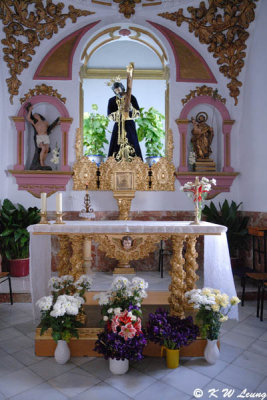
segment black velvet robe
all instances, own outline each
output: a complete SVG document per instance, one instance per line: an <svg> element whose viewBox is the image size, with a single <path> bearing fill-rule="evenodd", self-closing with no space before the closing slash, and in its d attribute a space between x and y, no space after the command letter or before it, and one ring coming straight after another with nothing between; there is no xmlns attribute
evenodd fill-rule
<svg viewBox="0 0 267 400"><path fill-rule="evenodd" d="M126 120L125 123L126 136L130 145L134 147L136 155L143 160L141 151L137 136L135 124L134 120ZM117 121L114 125L113 129L109 148L108 157L116 155L119 150L118 139L118 124ZM116 112L118 109L116 101L116 96L109 99L108 108L108 116L114 112ZM131 94L131 103L133 107L137 110L139 110L139 106L135 97ZM129 115L131 118L132 113L130 110Z"/></svg>

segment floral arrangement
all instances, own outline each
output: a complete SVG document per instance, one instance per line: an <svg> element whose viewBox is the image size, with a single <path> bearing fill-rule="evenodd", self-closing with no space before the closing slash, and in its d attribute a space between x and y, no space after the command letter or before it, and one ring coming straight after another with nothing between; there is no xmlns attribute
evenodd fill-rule
<svg viewBox="0 0 267 400"><path fill-rule="evenodd" d="M212 185L216 185L216 180L214 179L209 180L208 178L204 177L202 177L200 181L198 177L197 176L195 182L187 182L179 189L182 191L189 193L190 197L193 197L194 202L201 202L206 199L207 194L211 189Z"/></svg>
<svg viewBox="0 0 267 400"><path fill-rule="evenodd" d="M131 311L133 315L140 318L142 314L141 309L141 305L143 298L147 297L146 291L148 284L144 279L137 277L133 278L131 283L126 277L121 276L117 276L113 281L110 290L99 294L93 297L98 300L101 307L101 313L103 317L103 321L107 321L112 319L114 315L116 315L122 311L126 310Z"/></svg>
<svg viewBox="0 0 267 400"><path fill-rule="evenodd" d="M56 141L56 145L55 147L52 151L52 157L50 161L54 164L57 165L59 164L59 158L60 150Z"/></svg>
<svg viewBox="0 0 267 400"><path fill-rule="evenodd" d="M192 166L193 170L195 169L196 157L196 153L194 151L190 151L189 154L188 161L191 166Z"/></svg>
<svg viewBox="0 0 267 400"><path fill-rule="evenodd" d="M109 291L100 294L94 297L99 300L101 311L105 325L104 331L98 335L98 339L94 350L104 355L106 359L110 358L134 360L140 360L143 358L142 351L147 342L142 330L141 321L141 305L143 298L147 296L145 289L149 286L142 278L134 277L131 282L126 277L118 276L114 280Z"/></svg>
<svg viewBox="0 0 267 400"><path fill-rule="evenodd" d="M228 295L224 293L217 289L204 288L202 289L194 289L190 291L185 293L185 297L188 299L188 303L193 304L194 309L198 310L196 316L196 320L200 326L201 336L210 340L214 340L218 339L221 326L222 322L228 321L228 315L232 307L240 302L239 297L233 296L230 300Z"/></svg>
<svg viewBox="0 0 267 400"><path fill-rule="evenodd" d="M193 320L191 316L184 319L180 319L179 317L169 315L168 311L160 308L154 313L150 313L146 331L147 335L147 339L153 342L158 343L163 346L167 348L172 350L176 350L188 345L195 340L199 334L199 330L198 326L193 324Z"/></svg>
<svg viewBox="0 0 267 400"><path fill-rule="evenodd" d="M87 291L91 288L92 284L92 278L88 275L82 275L75 281L73 275L64 275L60 277L53 277L49 279L48 286L52 294L55 298L62 294L73 295L77 295L84 298L85 291Z"/></svg>
<svg viewBox="0 0 267 400"><path fill-rule="evenodd" d="M43 297L37 301L36 305L40 308L41 314L41 320L40 324L41 328L41 335L50 328L52 329L52 336L55 341L62 340L69 341L73 337L78 338L78 328L82 326L81 322L78 321L76 317L79 313L81 306L84 302L83 298L78 296L62 295L57 296L56 298L52 295Z"/></svg>
<svg viewBox="0 0 267 400"><path fill-rule="evenodd" d="M41 314L41 336L47 329L52 328L52 336L55 341L62 340L69 341L71 337L78 337L78 328L84 326L80 321L80 317L83 313L82 306L85 300L84 297L85 291L90 289L93 280L87 275L82 275L75 281L73 276L69 275L65 275L60 277L52 277L49 281L48 286L51 291L51 295L43 297L37 301L36 305L40 308Z"/></svg>
<svg viewBox="0 0 267 400"><path fill-rule="evenodd" d="M199 224L199 222L201 219L201 215L202 211L203 203L207 196L207 194L211 189L212 185L216 185L216 180L214 179L209 180L208 178L204 177L202 177L200 181L198 176L197 178L196 176L195 182L186 182L183 187L182 185L180 189L180 190L186 192L193 200L195 204L195 223Z"/></svg>

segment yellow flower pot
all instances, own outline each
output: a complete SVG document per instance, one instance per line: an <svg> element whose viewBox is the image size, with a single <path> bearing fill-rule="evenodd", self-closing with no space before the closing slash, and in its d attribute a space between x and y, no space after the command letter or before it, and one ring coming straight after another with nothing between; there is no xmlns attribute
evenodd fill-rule
<svg viewBox="0 0 267 400"><path fill-rule="evenodd" d="M173 350L169 349L164 346L162 346L161 349L161 358L164 354L165 351L166 355L166 360L167 368L174 369L178 367L179 365L179 354L180 350Z"/></svg>

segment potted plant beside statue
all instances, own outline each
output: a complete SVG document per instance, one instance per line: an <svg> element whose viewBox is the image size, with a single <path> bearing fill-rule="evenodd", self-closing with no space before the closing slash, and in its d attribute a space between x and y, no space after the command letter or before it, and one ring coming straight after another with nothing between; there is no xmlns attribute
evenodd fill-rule
<svg viewBox="0 0 267 400"><path fill-rule="evenodd" d="M20 204L14 205L10 200L5 199L0 210L0 246L2 255L8 260L10 275L14 277L18 277L27 276L29 273L29 243L30 237L26 227L38 223L40 220L40 210L36 207L31 207L26 209Z"/></svg>
<svg viewBox="0 0 267 400"><path fill-rule="evenodd" d="M84 155L94 162L99 166L106 156L104 152L104 145L109 143L106 137L106 131L109 123L109 119L104 115L97 113L98 107L95 103L92 106L92 112L84 112L83 135Z"/></svg>
<svg viewBox="0 0 267 400"><path fill-rule="evenodd" d="M138 125L137 133L139 142L145 140L146 156L146 161L150 167L160 159L163 155L163 148L164 144L163 140L165 136L165 132L163 128L164 115L163 115L153 107L150 107L146 112L143 107L140 110L140 117L136 121Z"/></svg>

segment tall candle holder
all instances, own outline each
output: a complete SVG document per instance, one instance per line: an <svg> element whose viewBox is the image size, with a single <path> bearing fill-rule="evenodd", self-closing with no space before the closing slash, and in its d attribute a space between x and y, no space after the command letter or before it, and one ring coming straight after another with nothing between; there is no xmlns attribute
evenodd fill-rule
<svg viewBox="0 0 267 400"><path fill-rule="evenodd" d="M47 212L41 211L40 216L41 216L41 220L40 220L39 224L50 224L49 220L48 222L47 219Z"/></svg>
<svg viewBox="0 0 267 400"><path fill-rule="evenodd" d="M88 185L86 185L86 193L84 197L84 203L85 209L82 209L80 213L79 214L80 217L84 219L89 220L95 218L94 210L93 209L91 205L90 195L89 194Z"/></svg>
<svg viewBox="0 0 267 400"><path fill-rule="evenodd" d="M65 224L65 223L62 218L63 218L63 213L61 212L56 212L56 222L55 220L54 224Z"/></svg>

